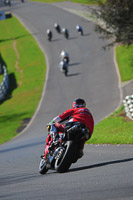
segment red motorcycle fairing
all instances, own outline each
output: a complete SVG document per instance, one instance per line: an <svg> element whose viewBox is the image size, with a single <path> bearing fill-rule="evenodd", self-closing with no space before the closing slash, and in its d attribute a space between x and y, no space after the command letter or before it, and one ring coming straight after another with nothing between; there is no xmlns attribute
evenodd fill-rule
<svg viewBox="0 0 133 200"><path fill-rule="evenodd" d="M49 148L53 141L53 139L51 135L52 134L48 134L45 145L45 160L47 157L47 153L49 152ZM61 137L62 139L63 133L61 132L57 133L59 134L59 140L61 143Z"/></svg>
<svg viewBox="0 0 133 200"><path fill-rule="evenodd" d="M45 160L47 155L47 154L49 151L49 149L48 149L51 144L53 141L53 139L51 135L49 134L47 137L45 145Z"/></svg>

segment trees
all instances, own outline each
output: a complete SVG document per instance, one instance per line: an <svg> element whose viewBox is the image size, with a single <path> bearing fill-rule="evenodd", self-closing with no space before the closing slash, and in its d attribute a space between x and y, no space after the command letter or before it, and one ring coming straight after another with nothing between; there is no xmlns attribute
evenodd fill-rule
<svg viewBox="0 0 133 200"><path fill-rule="evenodd" d="M115 43L119 42L128 46L133 43L133 0L105 0L105 3L101 2L101 0L99 0L99 6L98 10L95 10L95 14L96 14L101 23L97 24L95 28L96 31L103 34L105 36L103 37L108 37L113 36L114 40L113 40L112 44ZM101 25L102 23L102 27Z"/></svg>

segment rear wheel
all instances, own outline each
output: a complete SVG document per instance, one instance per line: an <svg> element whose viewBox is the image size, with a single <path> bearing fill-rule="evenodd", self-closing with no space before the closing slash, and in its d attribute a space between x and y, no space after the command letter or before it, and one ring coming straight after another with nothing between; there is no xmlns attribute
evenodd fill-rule
<svg viewBox="0 0 133 200"><path fill-rule="evenodd" d="M83 37L83 31L82 29L81 34Z"/></svg>
<svg viewBox="0 0 133 200"><path fill-rule="evenodd" d="M44 158L42 158L39 165L39 173L41 174L45 174L48 170L46 166L46 162Z"/></svg>
<svg viewBox="0 0 133 200"><path fill-rule="evenodd" d="M74 150L74 146L72 141L68 141L66 145L66 149L64 151L60 152L59 151L59 155L55 162L55 170L60 173L62 173L68 171L68 170L70 167L72 163L72 157Z"/></svg>
<svg viewBox="0 0 133 200"><path fill-rule="evenodd" d="M66 70L65 68L65 76L67 76L68 72L67 68Z"/></svg>

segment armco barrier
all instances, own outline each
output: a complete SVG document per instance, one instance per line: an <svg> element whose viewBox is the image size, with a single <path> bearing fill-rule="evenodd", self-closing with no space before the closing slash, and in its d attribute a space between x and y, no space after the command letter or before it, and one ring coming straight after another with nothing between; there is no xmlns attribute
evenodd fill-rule
<svg viewBox="0 0 133 200"><path fill-rule="evenodd" d="M3 80L0 86L0 101L4 100L8 90L9 86L9 80L7 70L5 66L3 66L4 76Z"/></svg>
<svg viewBox="0 0 133 200"><path fill-rule="evenodd" d="M131 96L126 96L124 100L123 99L124 109L125 111L127 116L132 120L133 120L133 95L129 95Z"/></svg>

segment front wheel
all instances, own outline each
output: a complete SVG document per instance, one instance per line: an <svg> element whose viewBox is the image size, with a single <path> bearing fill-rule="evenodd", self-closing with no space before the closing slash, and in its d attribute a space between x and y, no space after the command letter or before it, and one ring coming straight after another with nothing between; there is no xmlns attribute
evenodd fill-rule
<svg viewBox="0 0 133 200"><path fill-rule="evenodd" d="M48 170L46 166L46 162L44 158L42 158L39 165L39 173L42 174L46 174L46 173Z"/></svg>

